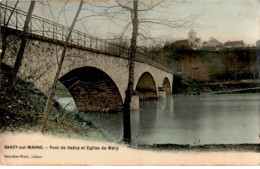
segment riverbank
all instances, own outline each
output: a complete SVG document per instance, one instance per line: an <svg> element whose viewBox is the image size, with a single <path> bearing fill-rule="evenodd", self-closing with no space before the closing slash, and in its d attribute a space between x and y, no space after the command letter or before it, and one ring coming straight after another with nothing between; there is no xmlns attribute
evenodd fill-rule
<svg viewBox="0 0 260 169"><path fill-rule="evenodd" d="M122 136L121 130L118 130L122 124L120 112L118 117L110 117L110 118L114 119L114 124L108 117L114 114L104 113L96 118L98 122L94 124L90 116L86 117L86 114L81 112L71 112L63 109L56 103L54 103L52 111L48 120L46 128L44 131L44 135L52 135L65 138L71 138L87 140L100 141L120 142L121 141L111 139L112 134L118 133L118 139ZM41 118L41 114L43 111L47 97L33 86L33 85L18 78L13 91L9 94L2 95L3 103L1 107L0 126L0 133L26 133L28 132L33 133L37 127L38 123ZM259 144L230 144L192 145L160 144L153 145L132 145L131 148L135 149L157 151L200 151L204 152L219 151L246 151L259 152ZM109 132L102 130L100 126L109 129ZM149 117L150 118L144 117L142 118L152 120L150 112ZM183 114L175 114L180 118L181 118ZM5 72L9 68L4 67Z"/></svg>
<svg viewBox="0 0 260 169"><path fill-rule="evenodd" d="M43 113L45 105L47 98L42 92L37 89L30 83L26 82L19 78L16 78L14 89L8 94L2 93L1 97L2 101L2 104L0 108L1 112L0 121L0 132L34 132L36 129ZM68 136L83 137L89 140L93 140L102 141L107 140L100 130L94 127L92 123L85 119L81 118L82 115L78 113L77 114L66 110L61 107L57 102L54 102L47 124L43 132L47 134L55 134ZM4 65L2 66L3 72L3 82L2 87L4 90L6 83L6 74L10 71L10 67Z"/></svg>
<svg viewBox="0 0 260 169"><path fill-rule="evenodd" d="M246 79L240 80L220 81L205 83L197 82L191 79L181 75L176 75L174 78L173 82L173 86L175 86L175 88L173 88L173 94L195 95L199 95L203 93L206 94L227 94L246 93L260 93L260 79Z"/></svg>
<svg viewBox="0 0 260 169"><path fill-rule="evenodd" d="M213 94L227 94L246 93L260 93L260 79L245 79L241 80L224 81L209 83L203 84L201 85L205 88L203 89L210 90L210 93Z"/></svg>

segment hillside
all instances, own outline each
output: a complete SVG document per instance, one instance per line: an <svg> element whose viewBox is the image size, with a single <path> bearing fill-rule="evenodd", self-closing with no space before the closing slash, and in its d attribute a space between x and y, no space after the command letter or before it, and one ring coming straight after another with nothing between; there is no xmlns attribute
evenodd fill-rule
<svg viewBox="0 0 260 169"><path fill-rule="evenodd" d="M26 82L19 78L16 78L14 89L8 94L2 93L1 97L2 101L2 104L0 108L1 113L0 120L0 132L33 132L36 130L38 123L41 118L42 113L44 109L47 98L42 92L38 90L30 83ZM82 117L85 113L78 113L66 111L65 109L61 108L59 104L55 102L52 107L51 113L44 131L45 134L64 135L71 137L83 137L84 139L95 140L106 140L102 133L98 129L93 126L91 122ZM10 67L2 64L3 73L3 77L4 81L2 87L4 90L6 83L6 74L10 71Z"/></svg>

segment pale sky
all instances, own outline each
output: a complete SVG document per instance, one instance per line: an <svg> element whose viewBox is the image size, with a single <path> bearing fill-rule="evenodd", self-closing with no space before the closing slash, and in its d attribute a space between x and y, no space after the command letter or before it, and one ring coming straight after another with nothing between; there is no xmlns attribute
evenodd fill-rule
<svg viewBox="0 0 260 169"><path fill-rule="evenodd" d="M260 9L260 0L187 0L176 3L171 0L166 0L163 4L157 7L153 10L141 15L145 18L155 18L173 20L191 16L196 16L195 25L194 23L193 28L197 33L197 37L202 38L202 41L208 41L211 36L223 43L229 40L244 40L245 43L250 44L255 44L256 40L260 39L259 31ZM116 20L112 21L108 20L103 17L90 17L80 22L77 23L76 28L80 30L101 38L111 38L115 35L119 35L123 28L128 22ZM175 29L167 27L161 26L148 25L148 27L140 27L152 37L162 41L168 40L187 39L187 35L191 27L185 29L181 28ZM52 7L52 14L47 6L44 7L44 13L42 3L37 2L34 14L40 16L50 19L58 17L59 12L64 2L48 2ZM79 2L72 3L67 3L65 16L66 14L67 23L70 24L76 12ZM19 9L28 10L29 2L20 2ZM81 12L80 17L87 16L94 13L84 10ZM102 11L98 8L90 7L89 4L84 4L84 8L91 9L95 11ZM59 18L60 23L65 24L64 13L62 13ZM130 15L122 15L118 17L124 20L130 20ZM107 5L103 2L96 2L95 5ZM112 0L111 0L106 4L111 5L116 3ZM129 29L125 35L131 35L131 29Z"/></svg>

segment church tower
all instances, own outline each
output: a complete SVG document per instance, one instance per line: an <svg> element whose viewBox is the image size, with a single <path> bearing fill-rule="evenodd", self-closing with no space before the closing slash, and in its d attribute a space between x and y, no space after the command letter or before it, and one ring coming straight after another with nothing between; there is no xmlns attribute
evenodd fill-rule
<svg viewBox="0 0 260 169"><path fill-rule="evenodd" d="M188 44L191 45L195 43L196 37L196 32L192 29L191 29L188 34Z"/></svg>

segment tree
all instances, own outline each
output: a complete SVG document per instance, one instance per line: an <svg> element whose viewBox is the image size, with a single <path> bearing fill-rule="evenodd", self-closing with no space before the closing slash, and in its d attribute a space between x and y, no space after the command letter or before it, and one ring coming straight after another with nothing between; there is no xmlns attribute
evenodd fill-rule
<svg viewBox="0 0 260 169"><path fill-rule="evenodd" d="M134 76L134 72L135 64L134 60L136 52L138 29L138 0L134 0L133 3L133 10L131 10L132 18L132 25L133 25L131 42L129 52L129 74L128 87L127 87L125 99L123 107L123 124L124 128L123 135L123 141L127 143L131 143L131 133L130 114L130 109L131 99L133 94ZM124 5L123 7L118 1L118 4L122 6L124 9Z"/></svg>
<svg viewBox="0 0 260 169"><path fill-rule="evenodd" d="M72 31L78 18L80 12L83 4L83 1L81 1L77 10L76 14L70 27L68 31L68 32L65 43L63 47L63 48L60 60L59 62L57 71L54 79L53 84L50 90L50 93L48 99L46 103L45 109L43 113L43 115L39 125L37 129L38 132L42 132L44 127L45 127L48 117L50 113L53 101L55 95L55 91L58 80L62 67L63 62L65 57L68 46Z"/></svg>
<svg viewBox="0 0 260 169"><path fill-rule="evenodd" d="M133 7L131 8L128 1L123 5L120 1L116 0L118 6L127 11L130 11L131 15L132 33L131 38L131 42L129 50L129 75L128 86L126 91L126 95L124 103L123 116L123 122L124 128L123 137L123 141L127 143L131 143L131 136L130 113L130 109L131 99L133 94L134 74L135 63L134 62L138 48L137 47L137 42L138 36L143 38L145 39L149 39L155 42L154 38L151 38L146 35L150 35L145 31L150 29L144 29L139 26L142 24L147 27L149 27L152 25L159 25L168 27L173 28L183 27L190 23L192 21L184 20L186 24L182 22L184 21L176 21L166 20L162 19L146 18L143 16L145 12L153 10L156 7L160 5L163 1L164 0L154 2L152 1L147 2L141 1L140 4L138 0L133 0ZM126 32L130 25L128 22L124 28L121 36L123 36L125 32ZM139 18L140 15L140 20Z"/></svg>
<svg viewBox="0 0 260 169"><path fill-rule="evenodd" d="M156 18L152 18L151 15L146 15L148 11L153 11L154 8L162 5L163 0L155 0L143 1L135 0L127 1L115 0L115 4L109 4L101 6L96 4L90 3L91 9L84 9L92 12L98 16L103 16L112 23L122 28L121 34L119 35L118 39L128 36L126 34L131 33L131 35L128 35L131 42L129 49L129 73L128 86L126 92L126 96L124 101L123 112L123 141L127 143L131 143L131 137L130 114L130 108L131 100L133 93L134 75L135 61L136 57L142 57L143 54L151 54L144 49L150 44L144 41L148 40L151 41L153 45L156 44L161 44L162 42L157 41L156 38L151 37L150 30L152 26L161 26L171 28L178 28L191 27L194 20L193 16L182 19L171 20L167 19ZM104 10L100 12L93 11L93 8L103 8ZM130 21L128 20L130 15Z"/></svg>
<svg viewBox="0 0 260 169"><path fill-rule="evenodd" d="M2 102L1 96L3 91L2 90L2 85L3 81L1 80L3 80L2 73L2 61L4 57L6 49L8 44L7 39L7 34L6 29L15 10L19 2L18 0L14 5L13 9L10 14L6 22L5 21L4 19L4 25L2 31L0 26L0 32L2 32L0 36L0 42L2 42L2 45L0 47L0 107ZM2 23L1 18L0 19L0 23ZM0 7L2 3L3 2L0 2ZM1 12L1 7L0 9L0 14ZM3 33L3 38L2 36ZM5 15L4 17L6 17ZM7 5L7 2L6 3Z"/></svg>
<svg viewBox="0 0 260 169"><path fill-rule="evenodd" d="M171 42L166 42L164 46L163 47L164 54L168 57L176 60L178 59L177 54L177 49L175 43Z"/></svg>
<svg viewBox="0 0 260 169"><path fill-rule="evenodd" d="M17 75L19 69L21 65L25 48L26 47L27 37L27 33L29 29L29 25L34 8L35 4L35 1L31 1L30 5L26 18L23 30L23 33L21 37L21 42L20 46L15 62L14 66L8 81L7 85L6 92L9 92L13 87L15 79Z"/></svg>
<svg viewBox="0 0 260 169"><path fill-rule="evenodd" d="M233 73L234 77L235 81L236 80L240 78L252 78L250 77L251 75L254 79L255 78L256 64L256 55L254 50L234 48L235 49L224 50L223 53L222 63L225 67L226 71L227 74L227 71L231 71ZM249 73L251 74L249 77ZM240 77L238 76L239 74L240 76Z"/></svg>

